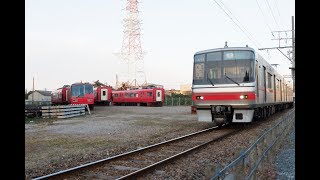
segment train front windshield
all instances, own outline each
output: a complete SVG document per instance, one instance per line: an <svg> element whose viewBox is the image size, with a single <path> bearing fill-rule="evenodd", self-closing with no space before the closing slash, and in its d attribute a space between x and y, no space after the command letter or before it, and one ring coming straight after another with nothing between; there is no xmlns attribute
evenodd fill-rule
<svg viewBox="0 0 320 180"><path fill-rule="evenodd" d="M72 97L84 97L84 94L89 94L93 93L93 86L88 84L80 84L78 85L72 85L71 89L71 93Z"/></svg>
<svg viewBox="0 0 320 180"><path fill-rule="evenodd" d="M227 50L223 51L217 51L194 55L194 65L193 84L195 85L214 84L212 85L219 84L233 84L253 82L254 80L254 55L253 51L243 50Z"/></svg>

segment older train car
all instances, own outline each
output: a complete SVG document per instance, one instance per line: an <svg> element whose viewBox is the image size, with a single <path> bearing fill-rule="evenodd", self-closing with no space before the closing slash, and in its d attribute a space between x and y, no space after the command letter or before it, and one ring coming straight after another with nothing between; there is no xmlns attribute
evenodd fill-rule
<svg viewBox="0 0 320 180"><path fill-rule="evenodd" d="M75 83L71 85L70 90L69 103L72 104L88 104L90 109L93 109L94 107L94 100L93 85L89 83L85 83L79 82L81 83Z"/></svg>
<svg viewBox="0 0 320 180"><path fill-rule="evenodd" d="M110 105L110 104L112 101L112 88L108 86L99 86L94 88L94 103L97 104Z"/></svg>
<svg viewBox="0 0 320 180"><path fill-rule="evenodd" d="M71 85L65 85L61 88L59 88L51 93L51 101L52 105L58 105L77 104L88 104L90 109L94 109L94 101L93 86L88 83L84 83L80 82L82 83L75 83L70 86Z"/></svg>
<svg viewBox="0 0 320 180"><path fill-rule="evenodd" d="M64 85L63 87L59 88L51 93L51 104L54 105L64 105L69 104L70 87L70 85Z"/></svg>
<svg viewBox="0 0 320 180"><path fill-rule="evenodd" d="M129 105L148 106L163 106L163 105L165 98L165 91L163 88L159 88L155 87L157 88L136 89L121 90L113 91L112 94L113 101L113 105Z"/></svg>
<svg viewBox="0 0 320 180"><path fill-rule="evenodd" d="M252 48L248 47L226 47L206 50L195 53L194 58L194 67L192 89L192 98L194 106L196 109L199 121L213 122L217 124L230 123L247 123L252 122L254 118L258 119L267 117L279 110L293 106L293 93L291 85L265 60Z"/></svg>

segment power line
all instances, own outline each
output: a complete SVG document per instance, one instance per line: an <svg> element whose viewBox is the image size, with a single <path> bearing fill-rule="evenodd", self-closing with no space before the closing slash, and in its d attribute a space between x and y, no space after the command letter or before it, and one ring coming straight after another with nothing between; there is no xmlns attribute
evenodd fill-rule
<svg viewBox="0 0 320 180"><path fill-rule="evenodd" d="M266 24L270 31L271 33L272 31L269 25L263 12L258 2L258 0L255 0L259 8L259 9L261 12L263 16L263 18ZM272 33L272 35L273 35L273 34Z"/></svg>
<svg viewBox="0 0 320 180"><path fill-rule="evenodd" d="M233 19L224 9L216 0L214 0L218 5L223 12L227 15L238 28L247 36L247 38L251 40L256 47L260 47L255 43L255 40L254 40L250 37L249 36ZM231 11L227 10L231 13L229 14L232 14ZM240 26L242 24L237 20L239 22Z"/></svg>
<svg viewBox="0 0 320 180"><path fill-rule="evenodd" d="M279 29L280 29L279 26L278 22L276 21L278 20L276 20L270 5L268 1L269 0L266 0L266 1L271 13L274 20L275 21L278 28Z"/></svg>
<svg viewBox="0 0 320 180"><path fill-rule="evenodd" d="M245 28L235 16L234 15L234 19L236 19L240 25L239 25L235 22L231 16L232 15L233 15L232 13L222 1L221 4L223 4L227 10L231 15L229 15L221 5L215 0L214 0L219 7L232 21L247 37L259 50L260 45L256 40L255 42L254 38L249 31L245 29ZM265 51L261 51L259 52L266 53ZM239 26L242 25L243 27L243 29ZM267 57L269 57L269 54L266 54ZM253 38L248 37L250 36ZM246 30L247 32L247 33L245 32ZM259 45L257 45L258 43Z"/></svg>
<svg viewBox="0 0 320 180"><path fill-rule="evenodd" d="M252 39L256 41L256 43L260 46L259 42L255 40L255 38L253 36L245 27L237 18L237 17L233 15L233 14L225 4L221 1L220 1L225 8L234 18L243 28L251 37Z"/></svg>
<svg viewBox="0 0 320 180"><path fill-rule="evenodd" d="M276 8L277 14L278 14L280 23L282 26L281 20L280 16L281 17L279 9L278 10L277 0L275 0L275 4L274 2ZM282 27L282 29L283 29L283 28Z"/></svg>

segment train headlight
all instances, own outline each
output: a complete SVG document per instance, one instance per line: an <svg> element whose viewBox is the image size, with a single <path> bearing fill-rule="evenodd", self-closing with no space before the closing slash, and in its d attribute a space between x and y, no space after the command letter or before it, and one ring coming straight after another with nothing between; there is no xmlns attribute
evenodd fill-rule
<svg viewBox="0 0 320 180"><path fill-rule="evenodd" d="M248 95L240 95L240 99L247 99L248 97Z"/></svg>
<svg viewBox="0 0 320 180"><path fill-rule="evenodd" d="M199 100L199 99L203 100L205 98L202 96L196 96L196 99Z"/></svg>

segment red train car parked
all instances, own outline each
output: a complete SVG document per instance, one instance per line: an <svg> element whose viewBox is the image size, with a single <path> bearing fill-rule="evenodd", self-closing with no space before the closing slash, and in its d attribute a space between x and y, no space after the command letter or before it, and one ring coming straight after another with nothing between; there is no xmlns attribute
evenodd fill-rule
<svg viewBox="0 0 320 180"><path fill-rule="evenodd" d="M95 87L94 90L94 102L95 104L99 104L110 105L110 103L112 100L112 88L108 86L98 86L100 87Z"/></svg>
<svg viewBox="0 0 320 180"><path fill-rule="evenodd" d="M165 99L165 90L162 88L150 88L146 89L142 89L126 90L113 91L112 94L113 101L113 105L128 105L149 106L163 106L163 103Z"/></svg>
<svg viewBox="0 0 320 180"><path fill-rule="evenodd" d="M68 85L64 85L63 87L56 90L52 92L51 97L51 101L52 105L57 105L76 104L88 104L90 109L93 109L94 105L93 85L92 85L88 83L75 83L70 86Z"/></svg>
<svg viewBox="0 0 320 180"><path fill-rule="evenodd" d="M65 85L61 88L59 88L51 93L51 104L54 105L60 105L69 104L70 87L70 85Z"/></svg>
<svg viewBox="0 0 320 180"><path fill-rule="evenodd" d="M69 99L70 104L88 104L90 109L93 109L94 107L94 100L93 85L89 83L84 83L80 82L82 83L76 83L72 84L70 89L71 93L70 100Z"/></svg>

